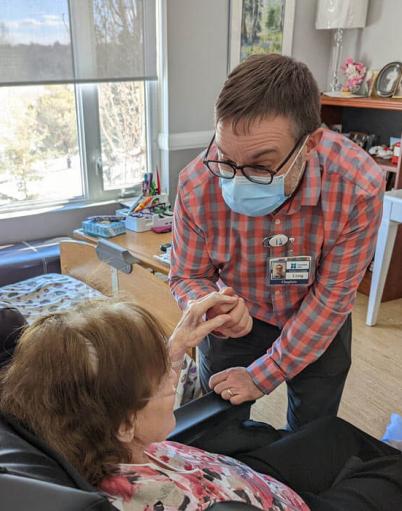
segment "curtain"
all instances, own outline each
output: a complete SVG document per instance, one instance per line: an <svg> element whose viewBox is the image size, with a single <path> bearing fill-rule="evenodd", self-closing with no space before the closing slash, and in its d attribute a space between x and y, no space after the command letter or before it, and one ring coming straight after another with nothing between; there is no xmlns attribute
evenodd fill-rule
<svg viewBox="0 0 402 511"><path fill-rule="evenodd" d="M0 0L0 86L28 85L54 83L79 83L144 80L151 80L157 78L156 51L156 27L155 0Z"/></svg>

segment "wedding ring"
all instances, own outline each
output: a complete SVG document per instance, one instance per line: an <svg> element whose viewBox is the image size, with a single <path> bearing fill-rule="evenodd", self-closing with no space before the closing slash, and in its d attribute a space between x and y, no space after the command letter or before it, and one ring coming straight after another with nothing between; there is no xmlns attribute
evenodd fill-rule
<svg viewBox="0 0 402 511"><path fill-rule="evenodd" d="M229 388L227 389L226 389L228 394L231 399L234 395L231 389Z"/></svg>

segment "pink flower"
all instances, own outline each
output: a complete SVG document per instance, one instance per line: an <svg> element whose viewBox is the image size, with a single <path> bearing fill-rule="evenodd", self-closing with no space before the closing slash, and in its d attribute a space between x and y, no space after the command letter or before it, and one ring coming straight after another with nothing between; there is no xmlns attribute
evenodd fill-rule
<svg viewBox="0 0 402 511"><path fill-rule="evenodd" d="M134 489L133 485L129 482L127 478L123 476L113 476L104 479L101 483L100 488L104 491L110 495L117 496L121 496L125 501L129 501L133 497Z"/></svg>
<svg viewBox="0 0 402 511"><path fill-rule="evenodd" d="M363 81L366 73L366 67L362 62L354 61L352 57L348 57L341 66L341 71L346 75L346 80L343 86L343 90L349 91L358 89Z"/></svg>

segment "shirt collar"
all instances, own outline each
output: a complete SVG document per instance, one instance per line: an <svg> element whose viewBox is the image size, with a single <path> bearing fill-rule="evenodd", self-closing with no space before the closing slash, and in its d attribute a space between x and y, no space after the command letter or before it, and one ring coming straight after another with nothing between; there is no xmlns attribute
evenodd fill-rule
<svg viewBox="0 0 402 511"><path fill-rule="evenodd" d="M308 159L302 180L295 194L289 201L285 208L281 212L290 215L299 211L301 206L315 206L318 202L321 192L321 170L319 158L317 151L315 149Z"/></svg>

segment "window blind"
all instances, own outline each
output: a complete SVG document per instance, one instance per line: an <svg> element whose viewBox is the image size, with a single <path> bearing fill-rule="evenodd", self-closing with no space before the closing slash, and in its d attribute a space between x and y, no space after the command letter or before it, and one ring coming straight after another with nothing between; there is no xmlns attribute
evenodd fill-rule
<svg viewBox="0 0 402 511"><path fill-rule="evenodd" d="M155 0L0 0L0 86L29 85L55 83L79 83L144 80L151 80L157 78Z"/></svg>

